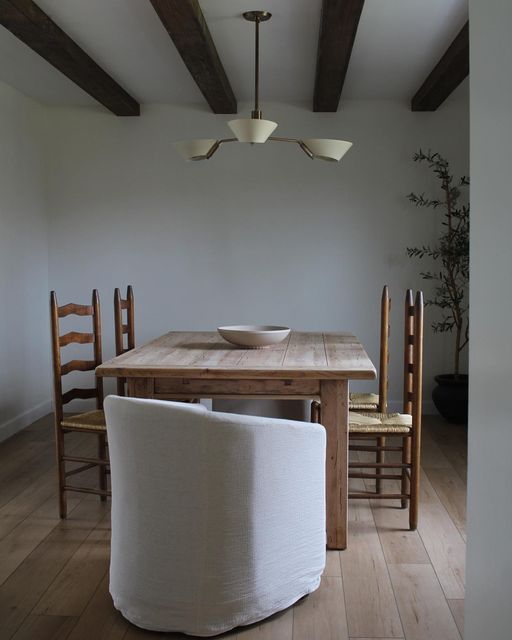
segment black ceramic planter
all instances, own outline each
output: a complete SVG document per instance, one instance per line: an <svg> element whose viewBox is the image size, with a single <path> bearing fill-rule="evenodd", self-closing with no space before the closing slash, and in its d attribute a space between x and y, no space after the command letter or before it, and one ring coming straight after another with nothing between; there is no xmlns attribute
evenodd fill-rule
<svg viewBox="0 0 512 640"><path fill-rule="evenodd" d="M435 376L435 380L437 385L432 392L432 396L435 406L441 415L449 422L459 424L466 424L468 416L468 375L462 375L455 377L455 374L444 374Z"/></svg>

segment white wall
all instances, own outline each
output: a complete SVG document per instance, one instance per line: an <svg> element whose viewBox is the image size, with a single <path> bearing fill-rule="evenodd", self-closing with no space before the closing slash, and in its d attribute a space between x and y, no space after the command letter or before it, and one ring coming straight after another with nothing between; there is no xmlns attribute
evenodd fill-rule
<svg viewBox="0 0 512 640"><path fill-rule="evenodd" d="M511 314L512 252L511 164L512 134L512 77L510 71L512 48L510 29L512 22L512 5L509 0L470 0L471 82L471 193L472 205L471 258L471 331L470 375L468 508L468 547L465 639L470 640L504 640L512 635L512 554L510 541L512 533L512 424L510 404L512 364Z"/></svg>
<svg viewBox="0 0 512 640"><path fill-rule="evenodd" d="M0 298L1 302L0 325L0 441L49 411L50 388L49 365L48 312L47 300L48 282L47 226L44 197L44 179L41 137L41 106L4 84L0 82Z"/></svg>
<svg viewBox="0 0 512 640"><path fill-rule="evenodd" d="M376 363L378 359L379 302L382 285L389 282L394 304L392 318L392 373L390 398L399 404L401 400L402 299L405 288L421 286L420 266L406 258L405 245L425 242L435 237L436 217L431 211L418 210L404 198L412 189L422 191L436 186L426 167L414 165L410 157L420 146L445 153L460 174L468 172L468 128L467 87L462 87L437 113L413 114L406 105L389 102L346 102L337 114L313 114L308 107L274 104L265 106L265 115L280 122L279 135L342 137L355 142L340 166L311 161L293 145L225 145L210 162L184 163L173 150L172 140L227 135L226 116L215 116L203 109L156 106L144 107L140 119L115 118L98 110L52 108L48 110L49 148L50 286L58 291L61 301L87 300L93 287L99 287L103 304L104 356L113 355L112 293L115 286L135 285L138 343L171 329L214 329L221 324L248 323L284 324L299 329L356 331ZM449 369L451 359L444 336L427 337L426 359L427 397L433 374ZM241 105L240 114L251 108Z"/></svg>

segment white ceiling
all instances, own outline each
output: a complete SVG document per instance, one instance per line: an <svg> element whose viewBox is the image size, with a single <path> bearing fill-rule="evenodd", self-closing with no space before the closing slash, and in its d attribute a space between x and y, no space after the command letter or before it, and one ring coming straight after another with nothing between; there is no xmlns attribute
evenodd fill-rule
<svg viewBox="0 0 512 640"><path fill-rule="evenodd" d="M36 0L37 4L140 103L205 103L201 95L149 1L142 0ZM410 99L468 18L467 0L366 0L360 21L342 98ZM212 35L238 101L252 101L253 71L253 26L240 18L242 11L258 8L271 10L273 19L261 26L261 100L287 102L312 100L321 8L321 0L262 0L261 6L250 0L202 0L201 5ZM0 26L0 80L48 104L76 105L94 104L95 101L5 29Z"/></svg>

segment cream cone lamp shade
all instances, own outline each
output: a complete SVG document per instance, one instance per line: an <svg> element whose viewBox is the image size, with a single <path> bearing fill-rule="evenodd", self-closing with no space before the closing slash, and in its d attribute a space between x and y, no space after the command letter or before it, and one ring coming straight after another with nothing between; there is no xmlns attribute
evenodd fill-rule
<svg viewBox="0 0 512 640"><path fill-rule="evenodd" d="M331 139L303 139L302 141L311 152L314 159L318 159L335 162L339 162L344 155L351 148L352 143L347 141Z"/></svg>
<svg viewBox="0 0 512 640"><path fill-rule="evenodd" d="M173 144L175 148L186 161L194 161L207 159L213 150L213 148L217 143L217 139L193 139L195 140L182 141L178 141Z"/></svg>
<svg viewBox="0 0 512 640"><path fill-rule="evenodd" d="M247 118L245 119L238 119L229 121L228 124L231 129L237 138L239 142L250 143L265 143L278 124L272 121L261 119Z"/></svg>

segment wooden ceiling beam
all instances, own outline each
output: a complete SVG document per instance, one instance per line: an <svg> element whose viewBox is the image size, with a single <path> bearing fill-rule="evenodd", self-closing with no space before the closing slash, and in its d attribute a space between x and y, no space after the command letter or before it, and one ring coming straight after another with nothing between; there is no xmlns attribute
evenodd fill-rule
<svg viewBox="0 0 512 640"><path fill-rule="evenodd" d="M31 0L0 0L0 23L19 39L108 109L118 116L139 116L140 107L137 101L132 97L87 54L45 13Z"/></svg>
<svg viewBox="0 0 512 640"><path fill-rule="evenodd" d="M175 45L189 71L213 112L219 114L237 113L237 102L211 36L198 0L150 0L155 10Z"/></svg>
<svg viewBox="0 0 512 640"><path fill-rule="evenodd" d="M411 111L435 111L454 90L469 74L469 22L466 23L412 99L411 106Z"/></svg>
<svg viewBox="0 0 512 640"><path fill-rule="evenodd" d="M337 111L361 14L363 9L364 0L323 0L320 33L318 45L317 62L313 106L313 112L333 112Z"/></svg>

